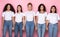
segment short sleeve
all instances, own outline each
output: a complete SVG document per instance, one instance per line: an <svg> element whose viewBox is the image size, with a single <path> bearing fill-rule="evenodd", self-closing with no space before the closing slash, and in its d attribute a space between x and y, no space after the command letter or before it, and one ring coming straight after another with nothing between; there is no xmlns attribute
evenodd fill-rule
<svg viewBox="0 0 60 37"><path fill-rule="evenodd" d="M23 16L25 16L25 13L22 13Z"/></svg>
<svg viewBox="0 0 60 37"><path fill-rule="evenodd" d="M15 13L14 16L15 17L17 13Z"/></svg>
<svg viewBox="0 0 60 37"><path fill-rule="evenodd" d="M36 16L36 14L37 13L33 12L34 16Z"/></svg>
<svg viewBox="0 0 60 37"><path fill-rule="evenodd" d="M58 20L60 20L60 16L58 14Z"/></svg>
<svg viewBox="0 0 60 37"><path fill-rule="evenodd" d="M45 17L47 17L47 12L45 12Z"/></svg>
<svg viewBox="0 0 60 37"><path fill-rule="evenodd" d="M13 18L15 16L13 11L11 15L12 15Z"/></svg>
<svg viewBox="0 0 60 37"><path fill-rule="evenodd" d="M36 12L36 16L38 16L39 12Z"/></svg>
<svg viewBox="0 0 60 37"><path fill-rule="evenodd" d="M5 13L3 11L2 16L3 18L5 14Z"/></svg>
<svg viewBox="0 0 60 37"><path fill-rule="evenodd" d="M46 20L49 20L49 17L51 16L47 15Z"/></svg>

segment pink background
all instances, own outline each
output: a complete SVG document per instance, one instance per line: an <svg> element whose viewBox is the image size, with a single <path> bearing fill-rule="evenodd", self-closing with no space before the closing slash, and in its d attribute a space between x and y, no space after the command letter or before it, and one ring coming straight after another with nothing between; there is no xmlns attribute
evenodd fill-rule
<svg viewBox="0 0 60 37"><path fill-rule="evenodd" d="M10 3L14 6L15 10L16 10L17 5L20 5L18 4L22 5L23 9L23 11L27 11L27 3L31 2L33 5L33 10L36 12L39 4L41 3L45 4L47 12L49 12L50 8L52 5L56 5L59 16L60 14L60 7L59 3L60 5L60 0L0 0L0 37L2 37L2 27L1 23L2 25L1 20L2 22L1 18L2 20L1 16L3 9L5 5L5 4ZM58 37L59 37L60 33L59 34L60 29L58 29ZM37 37L36 31L35 30L34 35L36 37ZM46 32L45 36L48 37L48 33L47 35L48 32ZM23 36L24 34L24 37L26 37L26 33L24 32ZM58 25L58 28L60 28L60 25ZM14 37L14 32L12 33L13 35Z"/></svg>

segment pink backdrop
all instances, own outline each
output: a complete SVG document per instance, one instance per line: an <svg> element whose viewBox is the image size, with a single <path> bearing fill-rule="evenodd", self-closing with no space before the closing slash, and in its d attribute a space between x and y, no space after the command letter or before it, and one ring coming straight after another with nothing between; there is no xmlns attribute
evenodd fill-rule
<svg viewBox="0 0 60 37"><path fill-rule="evenodd" d="M4 7L6 3L11 3L14 7L16 11L17 4L18 6L19 4L22 5L23 9L23 11L26 11L27 9L27 3L31 2L33 5L33 10L36 12L39 4L41 3L45 4L47 11L48 13L51 6L52 5L56 5L58 12L59 16L60 14L60 7L59 3L60 5L60 0L0 0L0 37L2 37L2 27L1 23L2 25L1 20L1 15ZM35 37L37 37L36 32L35 30L35 35L34 33ZM26 37L26 35L24 31L24 36ZM59 33L60 34L58 30L58 37L59 37ZM48 37L47 33L47 31L45 36L47 36ZM60 27L58 24L58 28ZM13 31L13 35L14 37L14 33ZM60 29L59 29L59 30L60 30Z"/></svg>

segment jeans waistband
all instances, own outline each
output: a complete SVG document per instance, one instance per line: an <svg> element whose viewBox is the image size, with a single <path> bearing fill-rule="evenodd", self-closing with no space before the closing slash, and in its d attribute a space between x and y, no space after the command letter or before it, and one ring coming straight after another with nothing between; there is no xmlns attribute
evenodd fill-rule
<svg viewBox="0 0 60 37"><path fill-rule="evenodd" d="M11 20L5 20L3 21L9 22L13 21Z"/></svg>
<svg viewBox="0 0 60 37"><path fill-rule="evenodd" d="M51 24L53 23L48 23ZM57 24L59 23L54 23Z"/></svg>

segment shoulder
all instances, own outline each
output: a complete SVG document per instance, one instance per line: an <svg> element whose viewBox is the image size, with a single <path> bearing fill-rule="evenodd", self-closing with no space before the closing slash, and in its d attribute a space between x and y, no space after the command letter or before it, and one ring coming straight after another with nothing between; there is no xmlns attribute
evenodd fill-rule
<svg viewBox="0 0 60 37"><path fill-rule="evenodd" d="M11 10L10 12L14 14L13 10L12 12Z"/></svg>
<svg viewBox="0 0 60 37"><path fill-rule="evenodd" d="M6 14L8 12L6 11L5 11L1 14Z"/></svg>

